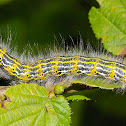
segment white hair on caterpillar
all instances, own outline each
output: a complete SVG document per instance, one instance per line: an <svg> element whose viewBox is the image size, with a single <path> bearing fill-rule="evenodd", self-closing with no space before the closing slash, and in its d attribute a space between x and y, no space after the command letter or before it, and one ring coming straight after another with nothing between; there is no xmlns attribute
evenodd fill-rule
<svg viewBox="0 0 126 126"><path fill-rule="evenodd" d="M72 37L70 37L74 47L69 47L68 45L64 45L66 44L65 40L61 37L62 38L62 42L59 45L55 44L54 45L53 49L49 47L45 48L44 52L45 51L44 55L39 47L38 43L34 43L34 47L38 52L39 55L37 56L33 56L34 54L34 52L30 44L27 44L25 48L29 48L29 50L27 56L26 55L26 49L24 49L24 51L19 57L18 52L16 46L12 51L12 48L10 48L10 44L12 40L11 31L10 31L8 35L7 42L3 41L1 36L0 43L0 47L5 48L10 55L18 59L21 63L26 62L33 63L38 60L54 57L62 56L66 57L71 56L81 56L95 58L99 58L104 60L113 61L124 64L125 62L123 58L118 56L114 56L109 53L103 49L102 49L95 51L93 49L89 42L85 50L84 47L84 43L81 37L79 38L80 40L77 45L74 45L74 41L73 41ZM66 75L68 76L58 77L50 76L45 79L37 80L38 81L34 80L30 81L30 83L36 83L40 85L43 85L50 90L51 89L56 85L60 83L61 84L67 83L67 86L65 87L69 87L71 84L72 80L78 78L77 76L73 75ZM18 83L15 77L11 76L7 71L0 69L0 76L1 78L10 79L11 81L10 85L16 84ZM110 84L111 80L105 78L104 81L106 81ZM122 85L122 89L126 88L125 87L125 83L123 81ZM85 76L88 77L91 79L95 79L96 77L89 76ZM20 82L23 82L21 79ZM100 46L102 47L102 43ZM47 53L46 51L47 49Z"/></svg>

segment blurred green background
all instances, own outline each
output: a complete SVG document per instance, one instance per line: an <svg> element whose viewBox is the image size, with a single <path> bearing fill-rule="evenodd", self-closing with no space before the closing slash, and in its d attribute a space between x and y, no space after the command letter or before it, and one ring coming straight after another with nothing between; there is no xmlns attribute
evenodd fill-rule
<svg viewBox="0 0 126 126"><path fill-rule="evenodd" d="M0 2L1 5L0 10L0 21L2 38L6 41L7 35L7 31L11 30L13 40L12 38L11 45L13 46L11 47L18 46L18 53L22 53L25 46L26 46L29 42L32 48L34 45L34 43L38 43L39 47L43 50L47 45L51 47L54 46L54 41L61 42L63 37L67 45L72 45L72 41L70 37L71 36L74 41L75 45L78 40L79 40L80 36L81 35L85 43L88 41L92 42L97 42L88 20L88 13L92 5L98 6L98 4L96 1L92 0L91 1L85 0L53 0L47 1L49 0L39 0L33 1L27 0L1 0L4 2Z"/></svg>
<svg viewBox="0 0 126 126"><path fill-rule="evenodd" d="M12 39L10 44L12 48L16 47L19 54L23 53L24 49L28 43L34 50L34 43L37 43L39 47L42 51L46 48L53 48L55 42L61 43L63 37L66 44L73 47L72 43L71 36L75 44L79 42L80 36L82 37L85 45L90 43L94 49L97 49L98 41L95 37L90 25L88 18L88 12L92 6L99 7L98 3L94 0L35 0L37 1L29 0L0 0L0 35L3 41L8 42L7 38L10 31L11 31ZM71 101L70 104L72 111L72 121L71 126L114 126L126 126L126 94L119 91L111 91L99 89L92 89L90 90L80 91L79 93L87 96L93 99L92 101ZM37 51L33 52L37 55Z"/></svg>

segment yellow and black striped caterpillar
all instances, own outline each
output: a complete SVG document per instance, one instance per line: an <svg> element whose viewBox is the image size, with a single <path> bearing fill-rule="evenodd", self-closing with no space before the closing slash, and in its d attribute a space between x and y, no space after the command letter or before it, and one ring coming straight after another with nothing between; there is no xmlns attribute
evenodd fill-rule
<svg viewBox="0 0 126 126"><path fill-rule="evenodd" d="M4 48L0 48L0 64L1 68L9 73L9 75L11 75L15 77L19 80L21 80L24 82L29 82L33 80L37 81L38 80L43 80L51 76L56 77L60 77L63 75L87 75L100 76L114 80L120 81L122 82L126 82L126 65L116 62L104 60L99 58L92 58L81 56L73 56L65 57L61 56L44 59L38 60L36 62L32 63L27 63L29 62L22 63L17 59L8 54L8 53Z"/></svg>

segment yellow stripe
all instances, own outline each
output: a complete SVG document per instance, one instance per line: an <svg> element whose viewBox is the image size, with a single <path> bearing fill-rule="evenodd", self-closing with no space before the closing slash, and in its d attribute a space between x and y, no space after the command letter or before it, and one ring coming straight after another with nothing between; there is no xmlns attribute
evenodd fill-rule
<svg viewBox="0 0 126 126"><path fill-rule="evenodd" d="M78 68L78 63L89 64L94 64L94 66L93 67L89 67L89 71L88 71L87 75L92 75L97 76L98 71L96 70L98 65L110 68L113 70L111 71L106 71L109 73L107 77L104 78L108 78L113 79L118 75L115 74L113 69L119 69L125 73L125 75L121 75L125 78L121 78L122 81L126 81L126 69L125 71L126 66L124 65L123 64L124 68L125 69L117 67L116 64L120 64L116 62L113 62L97 58L92 58L76 56L70 57L59 57L61 56L50 58L39 60L32 64L27 62L21 64L19 60L15 58L12 57L12 58L8 55L7 54L5 49L3 48L1 49L0 50L0 56L1 60L0 61L2 61L3 56L5 55L9 60L14 62L14 64L12 64L9 66L3 66L4 69L9 72L9 74L13 75L20 79L24 81L28 81L32 79L38 80L40 79L44 79L48 77L49 76L60 76L64 74L62 72L61 74L59 70L58 72L58 65L59 63L64 64L70 64L70 70L69 69L67 73L64 73L68 75L70 74L74 74L77 75L82 73L76 73L79 71ZM48 72L51 74L47 74L43 73L43 69L45 68L41 68L42 65L48 66L50 67L47 67L52 69ZM20 75L15 74L14 72L17 72L16 69L19 69L19 65L22 71L24 71L23 75L20 74ZM33 72L36 72L35 79L34 77L30 77L30 72L32 72L32 69L36 69L37 67L37 70ZM89 59L90 60L95 60L91 62L91 61L89 63ZM110 64L112 65L106 65L106 63ZM85 61L81 61L82 58ZM72 62L73 64L72 66L71 64ZM62 61L65 60L67 61ZM99 63L102 62L104 63ZM0 64L1 66L1 63ZM40 77L37 77L38 76Z"/></svg>

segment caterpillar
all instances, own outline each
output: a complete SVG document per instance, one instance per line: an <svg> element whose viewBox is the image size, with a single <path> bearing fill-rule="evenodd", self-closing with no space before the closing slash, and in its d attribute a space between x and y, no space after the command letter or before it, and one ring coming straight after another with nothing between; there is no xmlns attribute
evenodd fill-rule
<svg viewBox="0 0 126 126"><path fill-rule="evenodd" d="M6 50L6 49L0 47L0 67L11 76L16 78L18 80L24 82L39 81L39 82L44 80L50 77L54 77L59 78L65 75L67 76L71 75L75 75L77 76L81 75L92 76L100 77L101 76L115 81L126 82L126 65L123 64L118 62L110 61L99 58L94 57L74 56L60 56L48 58L43 59L35 61L34 63L30 63L26 62L23 63L18 59L10 55Z"/></svg>

